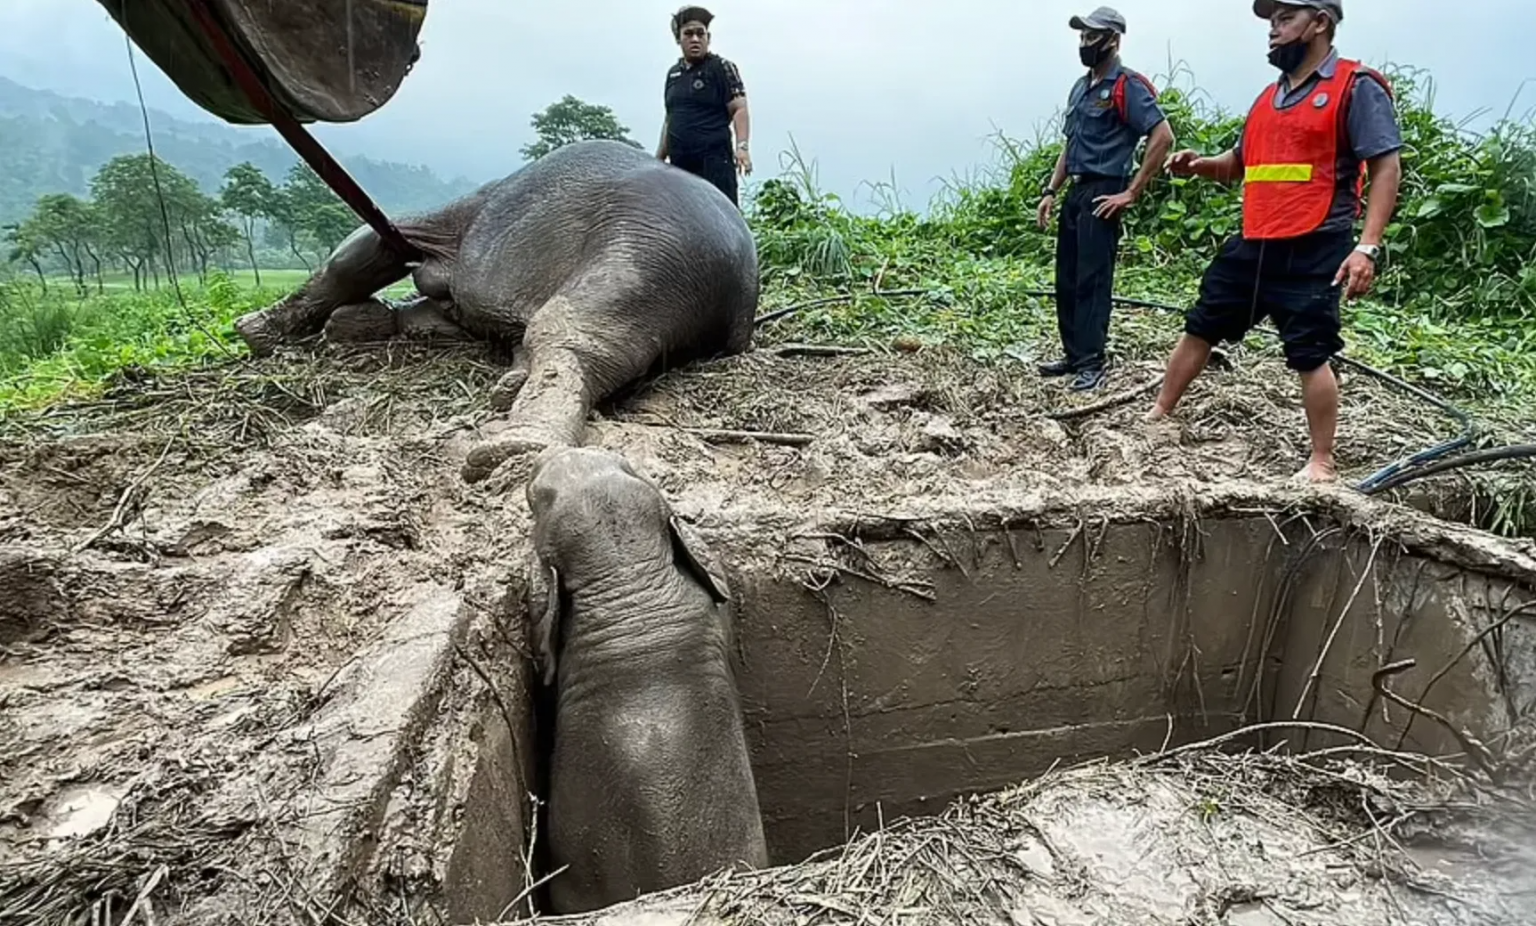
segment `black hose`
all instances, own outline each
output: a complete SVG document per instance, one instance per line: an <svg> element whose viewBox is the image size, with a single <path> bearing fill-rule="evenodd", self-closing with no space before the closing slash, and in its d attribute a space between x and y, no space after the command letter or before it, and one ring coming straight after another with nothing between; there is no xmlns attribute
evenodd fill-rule
<svg viewBox="0 0 1536 926"><path fill-rule="evenodd" d="M1450 459L1425 465L1382 481L1370 489L1361 490L1368 496L1400 487L1419 479L1480 463L1495 462L1509 459L1536 458L1536 443L1506 446L1470 452Z"/></svg>

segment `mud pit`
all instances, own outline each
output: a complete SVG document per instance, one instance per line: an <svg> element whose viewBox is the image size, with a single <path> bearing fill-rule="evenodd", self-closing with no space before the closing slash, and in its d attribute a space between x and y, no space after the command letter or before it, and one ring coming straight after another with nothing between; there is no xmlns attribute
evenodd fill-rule
<svg viewBox="0 0 1536 926"><path fill-rule="evenodd" d="M1520 748L1536 694L1536 566L1528 548L1339 491L1307 492L1275 485L1299 465L1300 413L1256 375L1234 390L1197 385L1183 433L1138 431L1133 406L1065 427L1039 413L1059 398L1024 372L974 367L955 357L784 358L762 353L673 375L602 411L589 441L622 450L725 557L741 601L741 687L773 860L790 864L906 814L936 815L957 796L1004 789L1061 763L1170 748L1266 721L1312 723L1246 732L1233 744L1311 750L1352 744L1360 733L1380 747L1461 759L1464 748L1444 725L1384 702L1371 683L1378 667L1417 660L1387 685L1461 727L1501 758ZM481 396L499 371L475 357L406 365L356 357L316 372L275 361L247 380L226 374L128 387L112 401L0 447L0 922L116 922L137 901L164 922L468 922L527 912L515 903L542 873L526 858L534 745L521 587L528 517L515 480L465 487L456 468L486 414ZM1381 415L1370 386L1356 384L1341 430L1363 432ZM1384 448L1345 444L1344 466L1380 464ZM779 434L772 444L718 433L743 430Z"/></svg>

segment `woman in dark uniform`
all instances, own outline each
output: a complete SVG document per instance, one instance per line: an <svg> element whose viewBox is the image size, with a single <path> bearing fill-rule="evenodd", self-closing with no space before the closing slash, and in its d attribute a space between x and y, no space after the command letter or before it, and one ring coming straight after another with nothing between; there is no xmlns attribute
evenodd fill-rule
<svg viewBox="0 0 1536 926"><path fill-rule="evenodd" d="M749 146L750 122L745 87L735 64L709 51L711 12L699 6L685 6L672 16L671 29L683 55L667 74L664 93L666 114L656 157L704 178L726 194L739 208L737 172L751 173Z"/></svg>

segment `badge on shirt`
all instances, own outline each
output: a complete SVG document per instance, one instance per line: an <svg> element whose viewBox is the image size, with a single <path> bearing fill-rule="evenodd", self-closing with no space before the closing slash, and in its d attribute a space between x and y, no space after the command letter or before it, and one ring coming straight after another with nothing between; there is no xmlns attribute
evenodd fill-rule
<svg viewBox="0 0 1536 926"><path fill-rule="evenodd" d="M1322 109L1329 101L1329 96L1326 91L1317 94L1313 99L1314 108Z"/></svg>
<svg viewBox="0 0 1536 926"><path fill-rule="evenodd" d="M694 90L700 90L704 88L704 82L699 78L695 78L693 82L692 86Z"/></svg>

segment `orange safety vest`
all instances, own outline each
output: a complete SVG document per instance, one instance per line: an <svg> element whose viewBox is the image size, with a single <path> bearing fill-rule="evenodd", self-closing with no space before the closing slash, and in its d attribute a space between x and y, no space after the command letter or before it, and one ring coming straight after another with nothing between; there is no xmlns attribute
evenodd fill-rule
<svg viewBox="0 0 1536 926"><path fill-rule="evenodd" d="M1243 237L1260 240L1300 237L1319 228L1327 217L1337 190L1337 161L1340 144L1347 144L1347 112L1354 77L1361 74L1376 80L1391 94L1390 82L1379 73L1353 60L1340 59L1332 77L1319 80L1307 98L1283 110L1277 103L1277 85L1268 86L1251 107L1243 133L1244 184L1243 189ZM1365 178L1365 166L1362 162L1356 182L1356 216Z"/></svg>

